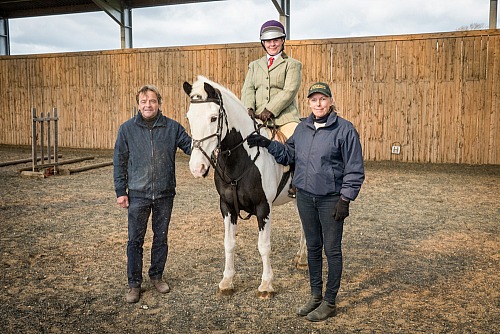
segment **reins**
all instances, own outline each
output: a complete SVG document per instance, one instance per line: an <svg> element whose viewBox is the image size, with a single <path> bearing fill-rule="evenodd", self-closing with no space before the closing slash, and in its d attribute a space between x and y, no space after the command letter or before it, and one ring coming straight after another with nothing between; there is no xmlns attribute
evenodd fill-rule
<svg viewBox="0 0 500 334"><path fill-rule="evenodd" d="M252 134L259 133L261 128L265 127L265 124L258 124L253 117L251 117L254 122L254 130L233 148L222 151L221 152L222 134L224 123L226 126L227 131L228 128L227 114L223 105L223 101L219 90L215 89L218 98L208 98L204 100L191 98L191 103L214 103L219 105L217 131L212 134L200 139L192 139L193 149L197 149L201 151L204 156L208 159L211 165L225 183L231 185L232 190L234 207L240 219L247 220L253 215L250 213L245 217L241 216L238 204L237 189L238 183L246 174L251 168L252 164L249 164L238 178L233 179L229 176L229 181L221 167L221 160L217 160L219 156L224 156L231 157L232 152L244 144ZM213 137L217 137L217 154L212 153L211 157L204 151L201 145L203 141L204 141ZM258 152L252 160L254 164L260 154L260 148L257 146ZM273 128L271 140L275 137L276 127L273 120Z"/></svg>

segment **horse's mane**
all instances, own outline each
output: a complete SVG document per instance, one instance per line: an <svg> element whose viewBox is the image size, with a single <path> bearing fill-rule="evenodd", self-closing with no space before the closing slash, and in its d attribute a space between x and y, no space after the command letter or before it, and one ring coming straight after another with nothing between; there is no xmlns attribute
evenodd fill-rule
<svg viewBox="0 0 500 334"><path fill-rule="evenodd" d="M241 101L233 92L219 84L210 80L202 75L198 75L197 80L192 84L192 90L191 94L196 94L202 96L203 100L207 98L207 94L204 89L204 83L207 83L214 87L218 89L224 97L230 97L234 103L238 104L243 110L244 107Z"/></svg>

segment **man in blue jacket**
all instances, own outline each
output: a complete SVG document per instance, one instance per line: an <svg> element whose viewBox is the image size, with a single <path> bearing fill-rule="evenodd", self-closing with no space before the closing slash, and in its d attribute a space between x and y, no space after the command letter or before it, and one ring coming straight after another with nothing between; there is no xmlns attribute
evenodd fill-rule
<svg viewBox="0 0 500 334"><path fill-rule="evenodd" d="M127 302L134 303L139 301L141 292L143 261L143 245L149 217L152 213L152 222L153 238L151 250L151 265L148 272L151 282L160 293L166 293L170 291L170 286L162 279L168 252L168 231L172 210L176 184L175 173L175 159L177 147L190 156L191 152L191 138L179 123L163 115L160 109L162 98L157 88L152 85L145 85L139 91L136 96L139 111L137 115L120 126L114 149L114 185L118 203L120 207L128 209L128 217L127 270L129 290L126 296Z"/></svg>
<svg viewBox="0 0 500 334"><path fill-rule="evenodd" d="M307 245L311 295L307 303L298 309L296 313L310 321L323 321L336 313L335 300L340 287L343 261L341 248L344 220L349 214L349 203L357 198L364 179L364 168L361 143L357 132L352 123L338 116L330 88L326 83L318 82L311 86L307 95L311 114L297 126L294 133L284 145L276 141L272 141L260 135L254 135L247 139L250 147L256 146L267 147L278 163L286 165L295 163L295 174L292 182L297 189L297 206L303 227ZM325 293L323 298L322 260L323 248L327 258L328 274Z"/></svg>

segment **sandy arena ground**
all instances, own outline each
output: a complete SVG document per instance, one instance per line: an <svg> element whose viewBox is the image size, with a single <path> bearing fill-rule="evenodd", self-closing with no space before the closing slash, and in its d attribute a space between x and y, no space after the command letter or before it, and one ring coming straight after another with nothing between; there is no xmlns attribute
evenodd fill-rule
<svg viewBox="0 0 500 334"><path fill-rule="evenodd" d="M293 262L299 239L298 220L293 204L275 207L272 242L272 258L277 294L272 300L259 300L256 295L261 273L261 264L257 246L257 225L255 219L239 222L236 264L235 294L229 297L217 296L216 291L224 267L223 226L212 176L202 180L193 178L187 168L188 158L180 153L177 160L178 190L169 235L169 256L165 275L172 288L171 294L162 295L156 292L146 278L143 287L143 296L138 304L127 304L124 297L127 290L125 249L127 238L126 211L116 207L111 166L65 176L59 175L41 179L20 177L18 170L30 164L0 167L0 284L0 333L377 333L500 333L500 166L433 165L386 162L367 162L366 180L359 197L351 206L351 213L344 230L344 272L338 301L338 316L321 323L311 323L295 315L295 308L307 300L309 292L307 271L295 269ZM62 160L92 155L96 159L75 164L71 167L111 161L112 151L61 150ZM31 149L0 146L0 162L31 157ZM149 264L151 233L149 229L145 246L145 270Z"/></svg>

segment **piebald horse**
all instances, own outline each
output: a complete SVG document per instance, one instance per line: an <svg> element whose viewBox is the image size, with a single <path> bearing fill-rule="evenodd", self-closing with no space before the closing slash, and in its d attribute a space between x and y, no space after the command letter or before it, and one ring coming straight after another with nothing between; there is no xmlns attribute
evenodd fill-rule
<svg viewBox="0 0 500 334"><path fill-rule="evenodd" d="M202 76L198 76L197 81L192 84L184 82L183 88L190 98L190 105L187 115L193 140L193 148L189 163L190 170L194 177L206 177L211 166L215 169L214 180L220 199L220 208L224 221L225 233L224 237L225 257L225 266L222 280L218 286L218 293L228 295L234 292L233 278L235 274L234 257L236 242L237 218L248 219L252 215L256 216L259 230L258 249L262 259L263 267L261 282L257 294L260 298L269 298L274 296L273 281L273 272L270 259L271 247L271 238L272 206L283 204L292 200L287 194L291 178L282 178L285 172L284 167L276 162L266 149L257 147L249 148L246 139L253 133L260 132L260 134L268 136L261 124L250 117L242 103L232 92ZM301 233L300 244L295 260L298 268L307 268L307 254L303 233ZM244 218L240 215L240 210L247 212L248 216Z"/></svg>

